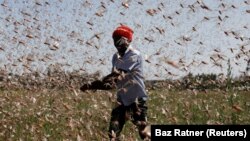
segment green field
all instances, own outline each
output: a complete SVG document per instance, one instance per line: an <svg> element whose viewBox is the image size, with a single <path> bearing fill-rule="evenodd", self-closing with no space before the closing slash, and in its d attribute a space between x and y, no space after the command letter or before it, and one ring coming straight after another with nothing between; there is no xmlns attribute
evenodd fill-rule
<svg viewBox="0 0 250 141"><path fill-rule="evenodd" d="M1 89L0 94L0 140L20 140L25 141L34 140L55 141L60 140L97 141L108 140L107 131L109 123L110 114L112 106L115 100L115 91L100 91L76 92L68 90L47 89L43 90L31 90L19 89L13 90ZM150 124L250 124L250 98L249 91L236 91L230 90L226 91L216 90L203 91L203 92L187 90L181 91L166 89L148 90L149 97L148 106L148 120ZM127 122L122 133L122 137L126 140L134 141L139 138L136 128L131 122Z"/></svg>

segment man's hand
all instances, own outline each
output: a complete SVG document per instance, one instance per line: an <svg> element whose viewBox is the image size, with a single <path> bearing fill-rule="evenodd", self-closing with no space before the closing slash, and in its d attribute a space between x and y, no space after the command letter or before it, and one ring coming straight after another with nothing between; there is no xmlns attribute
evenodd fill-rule
<svg viewBox="0 0 250 141"><path fill-rule="evenodd" d="M83 84L80 88L80 90L84 92L85 91L89 89L90 88L90 84Z"/></svg>
<svg viewBox="0 0 250 141"><path fill-rule="evenodd" d="M89 90L108 90L112 89L112 84L108 83L109 82L104 82L100 80L96 80L94 81L89 84L83 84L80 88L80 90L84 92L84 91Z"/></svg>

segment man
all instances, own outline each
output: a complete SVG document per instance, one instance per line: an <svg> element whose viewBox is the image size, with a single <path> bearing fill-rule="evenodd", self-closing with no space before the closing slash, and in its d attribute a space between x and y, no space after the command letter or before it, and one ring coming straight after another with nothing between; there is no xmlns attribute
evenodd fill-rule
<svg viewBox="0 0 250 141"><path fill-rule="evenodd" d="M114 84L116 85L117 93L117 101L119 104L112 110L110 123L109 130L109 136L111 140L119 140L119 136L127 119L130 119L138 128L141 139L146 138L147 134L143 131L146 126L147 119L147 107L146 102L148 97L146 92L143 77L143 60L140 52L133 48L132 48L131 44L133 37L133 30L127 26L123 25L116 28L112 35L115 46L118 52L113 55L112 62L112 73L104 77L102 81L97 80L90 84L86 84L81 87L81 90L94 89L101 89L106 90L111 89Z"/></svg>

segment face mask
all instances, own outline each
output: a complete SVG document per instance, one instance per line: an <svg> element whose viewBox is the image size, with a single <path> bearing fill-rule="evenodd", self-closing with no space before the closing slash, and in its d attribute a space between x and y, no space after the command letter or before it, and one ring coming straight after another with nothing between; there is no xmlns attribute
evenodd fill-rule
<svg viewBox="0 0 250 141"><path fill-rule="evenodd" d="M114 44L117 49L119 53L119 54L123 55L127 49L129 45L129 42L127 38L121 37L117 39L114 39Z"/></svg>
<svg viewBox="0 0 250 141"><path fill-rule="evenodd" d="M129 44L129 43L128 39L124 37L120 37L119 39L114 39L114 45L117 47L121 47L130 45Z"/></svg>

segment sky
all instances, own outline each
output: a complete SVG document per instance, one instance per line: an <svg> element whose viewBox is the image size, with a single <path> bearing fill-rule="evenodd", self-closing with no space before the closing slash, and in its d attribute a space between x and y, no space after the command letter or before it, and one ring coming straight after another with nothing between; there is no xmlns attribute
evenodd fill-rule
<svg viewBox="0 0 250 141"><path fill-rule="evenodd" d="M197 74L206 73L227 74L228 60L230 60L233 76L237 76L246 71L247 61L250 57L250 0L161 0L157 1L153 0L87 0L5 0L0 0L0 69L10 73L19 74L27 73L36 71L42 74L46 72L51 65L60 66L63 70L68 71L79 70L83 73L91 74L99 71L104 76L111 72L111 57L116 51L112 41L112 34L115 28L121 24L131 27L134 31L132 46L140 51L145 60L144 65L145 79L170 79L179 78L190 73Z"/></svg>

